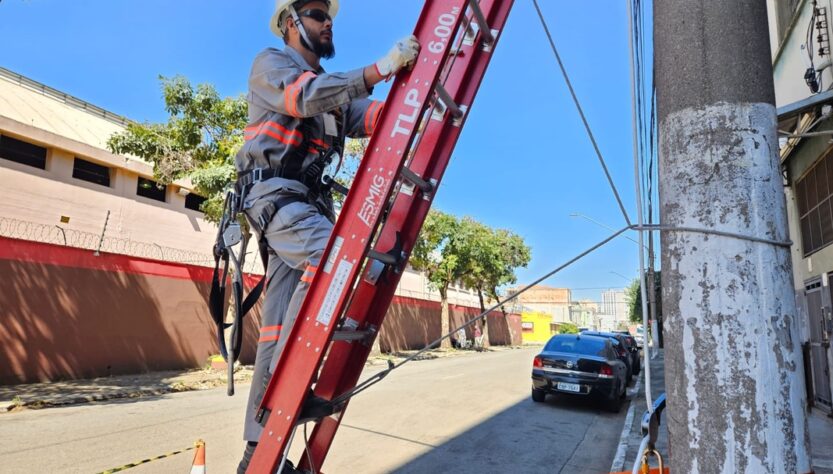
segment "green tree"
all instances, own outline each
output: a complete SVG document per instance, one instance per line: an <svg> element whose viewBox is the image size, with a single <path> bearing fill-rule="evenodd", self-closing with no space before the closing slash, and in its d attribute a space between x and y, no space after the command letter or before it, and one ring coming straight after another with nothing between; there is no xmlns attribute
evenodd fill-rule
<svg viewBox="0 0 833 474"><path fill-rule="evenodd" d="M466 287L477 290L481 311L485 311L484 295L495 301L501 300L497 290L503 286L517 282L515 273L516 269L527 265L531 257L530 250L521 237L507 230L502 229L494 230L466 216L460 222L459 237L461 241L460 247L462 251L461 265L465 268L461 281ZM484 321L483 328L484 340L488 341L488 326Z"/></svg>
<svg viewBox="0 0 833 474"><path fill-rule="evenodd" d="M625 290L625 294L628 304L628 310L629 320L632 322L642 322L641 287L640 279L636 278L631 283Z"/></svg>
<svg viewBox="0 0 833 474"><path fill-rule="evenodd" d="M236 177L234 166L234 156L243 143L243 133L247 120L247 104L244 97L221 98L213 86L209 84L201 84L195 87L186 78L179 76L168 78L160 76L166 112L170 115L165 123L131 123L124 132L117 133L109 138L107 146L113 153L134 155L147 161L153 165L155 179L163 185L184 178L190 179L197 194L208 199L201 207L208 221L218 222L221 217L225 189Z"/></svg>
<svg viewBox="0 0 833 474"><path fill-rule="evenodd" d="M625 290L627 300L628 298L629 320L632 322L641 324L643 320L641 290L641 284L640 279L634 279L630 285ZM655 299L657 306L657 320L662 320L661 291L661 272L657 271L654 275L655 283Z"/></svg>
<svg viewBox="0 0 833 474"><path fill-rule="evenodd" d="M412 267L425 273L431 285L439 291L441 299L441 334L448 334L450 326L449 322L448 289L452 282L461 280L465 267L461 264L462 250L459 232L460 228L460 221L454 216L432 209L428 214L413 249L410 261ZM450 347L450 341L446 339L441 343L441 347Z"/></svg>
<svg viewBox="0 0 833 474"><path fill-rule="evenodd" d="M579 333L578 328L575 324L569 323L562 323L558 328L558 333L561 334L577 334Z"/></svg>

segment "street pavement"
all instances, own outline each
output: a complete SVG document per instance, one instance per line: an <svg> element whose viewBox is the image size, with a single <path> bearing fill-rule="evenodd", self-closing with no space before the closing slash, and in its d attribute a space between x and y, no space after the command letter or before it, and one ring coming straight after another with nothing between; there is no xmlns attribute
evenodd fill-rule
<svg viewBox="0 0 833 474"><path fill-rule="evenodd" d="M545 404L530 401L531 360L539 347L461 355L406 364L352 401L323 470L327 472L400 473L450 472L607 473L619 442L627 406L615 415L588 401L562 397L550 397ZM236 396L227 397L223 388L96 402L88 404L0 414L0 456L3 473L45 472L92 473L191 447L198 437L206 441L208 472L233 473L242 449L242 416L249 386L239 384ZM187 451L134 467L132 473L188 473L193 451ZM303 445L303 432L299 429L290 458L297 460ZM364 377L383 369L379 366L367 366Z"/></svg>

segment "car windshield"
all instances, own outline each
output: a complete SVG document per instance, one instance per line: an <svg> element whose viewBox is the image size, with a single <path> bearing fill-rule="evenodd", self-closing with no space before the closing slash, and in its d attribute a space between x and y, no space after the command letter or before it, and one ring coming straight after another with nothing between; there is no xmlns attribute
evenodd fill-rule
<svg viewBox="0 0 833 474"><path fill-rule="evenodd" d="M557 337L550 340L545 347L544 351L555 352L562 352L573 353L596 356L605 356L605 340L594 337Z"/></svg>

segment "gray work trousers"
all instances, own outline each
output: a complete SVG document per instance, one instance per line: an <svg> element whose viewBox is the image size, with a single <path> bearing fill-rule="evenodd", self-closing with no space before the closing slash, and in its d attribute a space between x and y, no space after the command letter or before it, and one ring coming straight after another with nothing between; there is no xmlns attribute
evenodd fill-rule
<svg viewBox="0 0 833 474"><path fill-rule="evenodd" d="M334 226L315 206L303 201L289 203L277 211L263 233L269 248L268 275L262 312L262 318L254 370L245 419L244 440L257 442L263 428L254 420L266 388L309 288L309 284L322 256ZM245 213L256 219L266 203L282 196L281 191L260 197Z"/></svg>

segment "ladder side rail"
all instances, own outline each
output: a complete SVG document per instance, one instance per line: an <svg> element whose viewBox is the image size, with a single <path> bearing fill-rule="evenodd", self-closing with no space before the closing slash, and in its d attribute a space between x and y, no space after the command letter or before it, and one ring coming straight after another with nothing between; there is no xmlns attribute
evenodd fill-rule
<svg viewBox="0 0 833 474"><path fill-rule="evenodd" d="M460 134L462 126L451 126L447 120L442 122L432 122L425 129L423 141L409 167L418 174L427 179L436 180L438 185L441 179ZM408 256L424 220L433 195L427 200L421 196L410 195L400 192L380 233L376 248L383 249L393 246L398 232L402 241L404 253ZM374 285L362 280L357 288L354 300L345 314L358 322L361 328L366 319L366 312L373 308L380 310L388 305L377 304L376 295L389 289L392 297L401 276L388 273L385 279ZM478 63L474 69L468 70L463 74L449 80L456 83L452 89L460 89L455 98L460 103L470 107L485 72L488 61ZM480 6L495 2L506 17L514 0L483 0ZM432 156L428 159L418 159L429 145ZM317 389L327 386L322 373L317 384ZM330 393L323 392L318 394L328 397L339 396L341 392ZM334 357L329 359L325 367L341 359ZM417 223L416 228L408 227L410 223ZM429 206L422 206L427 202ZM401 263L402 268L406 262Z"/></svg>
<svg viewBox="0 0 833 474"><path fill-rule="evenodd" d="M377 131L371 139L368 152L364 158L339 219L336 223L322 259L263 398L261 407L270 413L247 472L271 472L276 468L289 440L303 400L323 357L335 326L357 277L370 243L379 223L382 206L388 202L395 181L416 133L416 120L424 114L448 54L449 42L437 42L436 29L441 25L456 31L463 15L466 0L436 0L425 5L414 32L423 44L433 44L432 48L423 48L412 71L403 71L397 77L379 121ZM281 379L281 391L276 391L276 382Z"/></svg>
<svg viewBox="0 0 833 474"><path fill-rule="evenodd" d="M426 127L422 141L408 167L425 179L436 179L435 192L443 175L464 123L453 125L447 116L442 122L431 121ZM334 344L321 372L316 388L316 394L330 399L355 387L372 346L372 340L365 345ZM399 193L377 241L378 248L383 249L393 245L399 232L406 255L410 253L433 200L433 193L427 200L414 189L414 195ZM357 289L356 296L346 314L364 327L374 326L380 328L394 295L401 273L391 273L389 268L385 275L375 286L362 279ZM470 108L491 58L491 52L476 47L475 51L463 50L464 56L471 55L462 68L464 72L456 74L457 64L445 85L451 91L460 90L452 96L456 102ZM313 459L313 466L321 468L344 413L326 418L315 427L300 465L301 469L310 469L309 458ZM514 0L486 0L480 3L492 21L493 30L502 31ZM429 147L433 156L429 159L420 159Z"/></svg>

